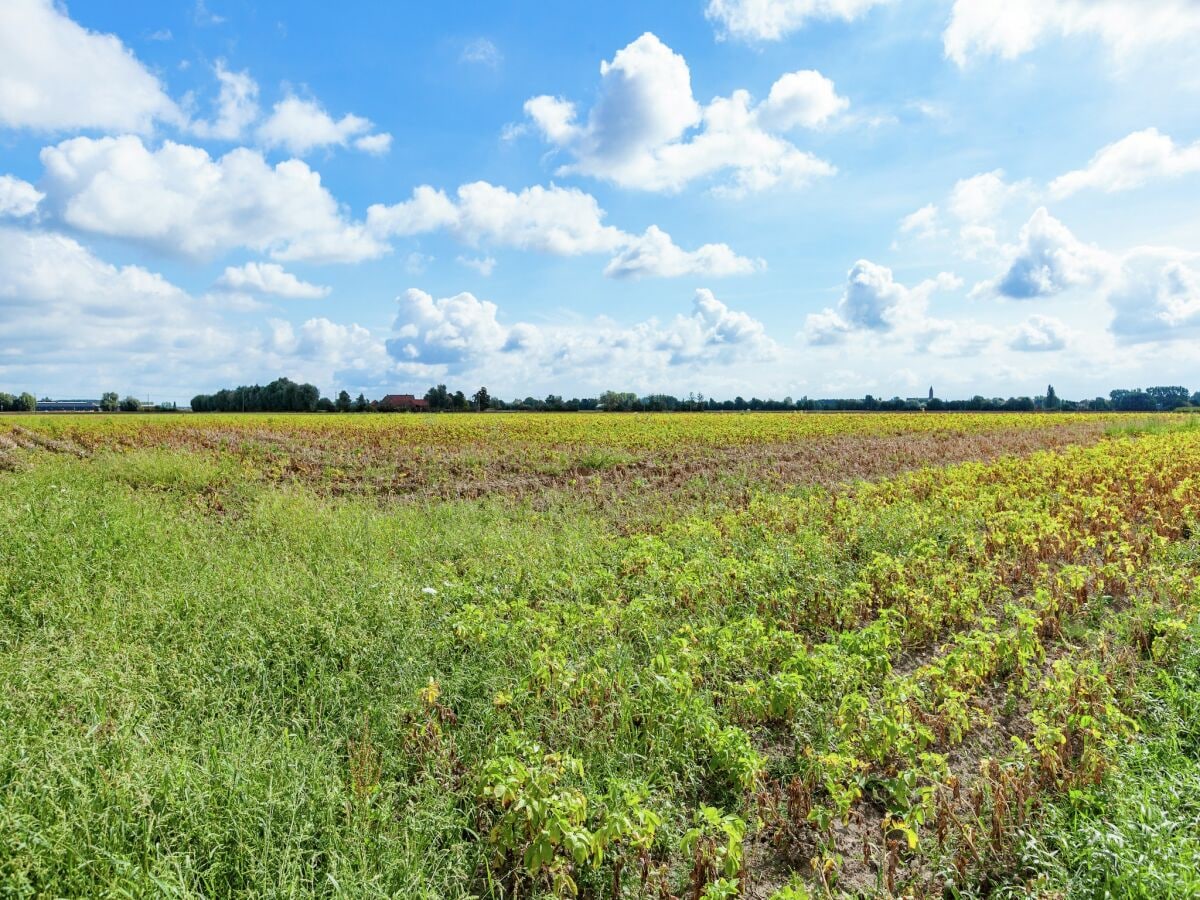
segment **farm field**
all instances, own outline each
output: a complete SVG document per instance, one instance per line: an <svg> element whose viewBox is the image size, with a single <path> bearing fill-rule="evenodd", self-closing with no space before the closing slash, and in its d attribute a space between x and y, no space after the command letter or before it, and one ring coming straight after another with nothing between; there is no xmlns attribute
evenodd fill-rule
<svg viewBox="0 0 1200 900"><path fill-rule="evenodd" d="M165 896L795 898L814 896L1200 897L1200 429L1182 417L1029 414L215 415L0 416L0 896Z"/></svg>

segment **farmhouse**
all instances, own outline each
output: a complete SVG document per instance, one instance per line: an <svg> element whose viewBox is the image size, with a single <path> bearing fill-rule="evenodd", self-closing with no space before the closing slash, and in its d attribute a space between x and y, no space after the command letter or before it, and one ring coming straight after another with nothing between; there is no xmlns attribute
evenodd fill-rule
<svg viewBox="0 0 1200 900"><path fill-rule="evenodd" d="M54 400L45 399L37 401L36 410L40 412L57 411L100 411L100 404L99 400Z"/></svg>
<svg viewBox="0 0 1200 900"><path fill-rule="evenodd" d="M381 411L428 410L429 406L428 401L422 398L418 398L411 394L388 394L379 401L378 407Z"/></svg>

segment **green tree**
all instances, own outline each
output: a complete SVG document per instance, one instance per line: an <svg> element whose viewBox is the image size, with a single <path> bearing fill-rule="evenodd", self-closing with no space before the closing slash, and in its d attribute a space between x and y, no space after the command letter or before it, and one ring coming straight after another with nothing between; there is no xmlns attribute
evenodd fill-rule
<svg viewBox="0 0 1200 900"><path fill-rule="evenodd" d="M119 410L119 401L117 392L104 392L101 398L100 407L101 411L110 412Z"/></svg>
<svg viewBox="0 0 1200 900"><path fill-rule="evenodd" d="M17 399L13 409L18 411L35 412L37 407L37 401L35 396L28 392L23 392Z"/></svg>
<svg viewBox="0 0 1200 900"><path fill-rule="evenodd" d="M125 397L120 403L120 410L126 412L137 412L141 410L143 404L137 398L130 395Z"/></svg>
<svg viewBox="0 0 1200 900"><path fill-rule="evenodd" d="M16 401L17 398L11 394L4 392L0 392L0 412L5 411L9 411L15 409Z"/></svg>
<svg viewBox="0 0 1200 900"><path fill-rule="evenodd" d="M366 412L369 408L369 404L363 393L360 393L356 399L355 399L353 408L355 412Z"/></svg>
<svg viewBox="0 0 1200 900"><path fill-rule="evenodd" d="M491 403L491 397L486 387L481 387L472 395L472 399L476 406L477 411L482 411L488 409Z"/></svg>
<svg viewBox="0 0 1200 900"><path fill-rule="evenodd" d="M1061 409L1062 401L1057 395L1053 385L1048 385L1043 407L1048 410L1056 410Z"/></svg>
<svg viewBox="0 0 1200 900"><path fill-rule="evenodd" d="M346 390L341 390L337 396L336 401L336 410L339 412L349 412L352 406L352 401L350 396Z"/></svg>
<svg viewBox="0 0 1200 900"><path fill-rule="evenodd" d="M427 391L424 398L429 404L430 409L439 410L443 410L452 408L452 398L445 384L438 384Z"/></svg>
<svg viewBox="0 0 1200 900"><path fill-rule="evenodd" d="M1154 402L1158 410L1169 410L1179 407L1188 405L1190 398L1187 388L1180 386L1155 386L1146 389L1146 393Z"/></svg>

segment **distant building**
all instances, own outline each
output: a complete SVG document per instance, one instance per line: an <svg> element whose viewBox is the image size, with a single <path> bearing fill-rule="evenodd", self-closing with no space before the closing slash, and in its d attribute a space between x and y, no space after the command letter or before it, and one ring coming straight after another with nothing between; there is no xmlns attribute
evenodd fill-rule
<svg viewBox="0 0 1200 900"><path fill-rule="evenodd" d="M79 411L96 412L100 411L100 401L96 400L38 400L35 409L40 412L65 411Z"/></svg>
<svg viewBox="0 0 1200 900"><path fill-rule="evenodd" d="M418 398L411 394L397 394L395 395L387 395L379 401L378 408L382 411L416 411L429 409L429 402L423 398Z"/></svg>

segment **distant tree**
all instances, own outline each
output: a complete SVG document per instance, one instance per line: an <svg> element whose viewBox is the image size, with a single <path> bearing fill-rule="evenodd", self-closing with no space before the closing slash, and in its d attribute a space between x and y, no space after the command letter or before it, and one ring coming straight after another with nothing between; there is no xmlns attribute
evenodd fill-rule
<svg viewBox="0 0 1200 900"><path fill-rule="evenodd" d="M452 398L445 384L438 384L427 391L424 398L428 403L431 410L444 410L452 408Z"/></svg>
<svg viewBox="0 0 1200 900"><path fill-rule="evenodd" d="M477 411L482 411L488 409L491 404L491 397L486 387L480 387L472 396L471 398L475 405Z"/></svg>
<svg viewBox="0 0 1200 900"><path fill-rule="evenodd" d="M35 396L28 392L24 392L15 400L14 409L18 411L33 412L37 410L37 401Z"/></svg>
<svg viewBox="0 0 1200 900"><path fill-rule="evenodd" d="M126 396L120 403L120 410L126 412L136 412L141 410L142 404L140 400L132 396Z"/></svg>
<svg viewBox="0 0 1200 900"><path fill-rule="evenodd" d="M1122 389L1110 391L1111 404L1113 409L1119 411L1154 411L1156 407L1154 400L1148 393L1139 389L1131 391Z"/></svg>
<svg viewBox="0 0 1200 900"><path fill-rule="evenodd" d="M1169 410L1188 405L1190 398L1187 388L1180 386L1154 386L1146 389L1146 393L1154 402L1157 410Z"/></svg>
<svg viewBox="0 0 1200 900"><path fill-rule="evenodd" d="M336 401L336 410L339 412L349 412L352 407L352 401L350 396L346 390L341 390L337 396Z"/></svg>
<svg viewBox="0 0 1200 900"><path fill-rule="evenodd" d="M120 405L117 392L106 392L102 394L100 402L100 410L108 412L118 411Z"/></svg>
<svg viewBox="0 0 1200 900"><path fill-rule="evenodd" d="M333 400L326 397L321 397L317 403L316 410L324 412L334 412L337 408Z"/></svg>
<svg viewBox="0 0 1200 900"><path fill-rule="evenodd" d="M470 403L464 393L460 389L454 393L451 399L452 408L456 411L466 411L470 409Z"/></svg>
<svg viewBox="0 0 1200 900"><path fill-rule="evenodd" d="M1061 408L1062 403L1055 391L1053 385L1048 385L1044 401L1044 408L1048 410L1057 410Z"/></svg>
<svg viewBox="0 0 1200 900"><path fill-rule="evenodd" d="M636 395L629 392L604 391L598 401L598 407L607 411L632 411L641 405Z"/></svg>
<svg viewBox="0 0 1200 900"><path fill-rule="evenodd" d="M353 408L355 412L365 412L369 410L370 406L363 393L360 393L354 402L354 406Z"/></svg>
<svg viewBox="0 0 1200 900"><path fill-rule="evenodd" d="M0 412L9 411L15 409L17 398L10 393L0 392Z"/></svg>

